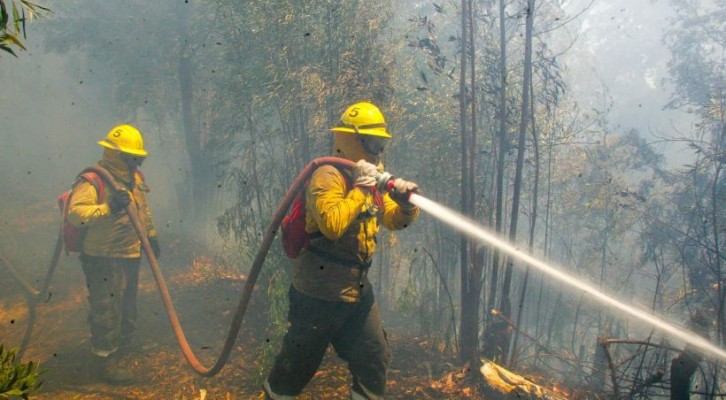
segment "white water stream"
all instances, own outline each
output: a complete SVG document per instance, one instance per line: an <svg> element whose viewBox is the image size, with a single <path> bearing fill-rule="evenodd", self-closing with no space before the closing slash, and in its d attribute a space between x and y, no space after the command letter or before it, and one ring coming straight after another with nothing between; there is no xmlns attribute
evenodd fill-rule
<svg viewBox="0 0 726 400"><path fill-rule="evenodd" d="M409 201L424 211L459 231L494 247L510 256L531 266L551 277L595 299L602 304L610 306L623 312L658 329L665 334L680 339L704 352L705 357L726 360L726 351L716 346L695 333L676 326L648 312L623 303L605 294L593 286L576 278L565 272L561 268L550 265L518 249L507 241L500 238L496 235L485 230L464 216L420 195L414 193L410 197Z"/></svg>

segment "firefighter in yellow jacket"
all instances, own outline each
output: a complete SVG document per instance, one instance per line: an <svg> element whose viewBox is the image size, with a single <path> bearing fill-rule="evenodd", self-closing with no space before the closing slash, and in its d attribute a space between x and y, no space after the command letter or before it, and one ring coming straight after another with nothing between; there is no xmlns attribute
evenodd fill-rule
<svg viewBox="0 0 726 400"><path fill-rule="evenodd" d="M333 155L357 162L356 167L347 172L329 165L321 166L313 173L306 189L306 229L310 237L310 244L296 260L289 296L289 327L283 340L282 348L264 385L267 399L290 399L301 392L317 370L329 344L333 345L338 356L347 362L353 378L351 399L382 399L385 393L387 372L391 354L367 273L376 249L376 237L380 224L391 230L403 229L414 221L420 211L408 201L409 194L418 189L417 185L399 178L394 180L394 189L390 194L381 187L381 174L384 170L380 157L391 136L387 130L383 114L375 105L367 102L352 104L343 114L339 124L331 129L334 135Z"/></svg>
<svg viewBox="0 0 726 400"><path fill-rule="evenodd" d="M141 243L125 210L130 205L137 210L141 223L145 227L155 255L159 256L159 246L146 197L148 189L138 168L147 156L141 133L132 125L119 125L110 130L105 139L98 142L104 149L99 165L109 171L116 181L124 190L115 191L110 183L105 182L102 199L94 186L88 182L81 182L74 188L69 208L68 220L75 226L87 228L83 243L80 259L86 279L90 309L88 318L91 332L91 351L98 363L93 366L110 383L125 383L133 380L134 374L122 364L122 354L131 344L132 336L136 328L136 296L141 255Z"/></svg>

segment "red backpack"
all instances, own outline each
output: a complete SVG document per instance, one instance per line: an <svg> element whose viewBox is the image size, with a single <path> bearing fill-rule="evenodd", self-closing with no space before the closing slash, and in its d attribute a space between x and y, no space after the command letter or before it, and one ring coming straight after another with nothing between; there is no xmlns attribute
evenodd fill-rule
<svg viewBox="0 0 726 400"><path fill-rule="evenodd" d="M302 250L308 247L310 238L305 229L306 219L305 189L304 187L299 190L281 224L281 235L283 248L287 257L294 259L297 258Z"/></svg>
<svg viewBox="0 0 726 400"><path fill-rule="evenodd" d="M301 251L309 246L311 235L323 235L317 232L311 234L305 231L306 221L306 205L305 198L306 190L309 180L307 180L304 185L298 192L280 225L282 242L283 248L287 257L294 259L298 257ZM347 186L351 186L347 175L343 173Z"/></svg>
<svg viewBox="0 0 726 400"><path fill-rule="evenodd" d="M57 197L58 204L61 210L62 224L62 233L65 250L67 255L72 252L81 252L83 240L87 231L87 227L77 227L71 224L68 220L68 210L73 192L80 183L86 181L92 184L96 190L99 204L103 201L105 186L104 181L94 167L88 167L79 173L76 178L70 189L64 192Z"/></svg>

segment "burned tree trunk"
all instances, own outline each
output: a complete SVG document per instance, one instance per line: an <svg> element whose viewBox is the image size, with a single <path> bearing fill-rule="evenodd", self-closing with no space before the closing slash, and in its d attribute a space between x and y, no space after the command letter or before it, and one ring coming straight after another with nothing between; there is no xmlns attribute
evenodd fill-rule
<svg viewBox="0 0 726 400"><path fill-rule="evenodd" d="M691 380L703 358L702 353L687 344L683 351L675 358L671 362L671 400L686 400L690 399L690 392ZM708 337L708 326L709 322L704 313L698 312L691 318L690 324L693 331L704 337Z"/></svg>
<svg viewBox="0 0 726 400"><path fill-rule="evenodd" d="M694 352L689 351L689 349L685 349L680 355L671 361L671 400L686 400L690 399L690 390L691 380L702 358L702 356Z"/></svg>

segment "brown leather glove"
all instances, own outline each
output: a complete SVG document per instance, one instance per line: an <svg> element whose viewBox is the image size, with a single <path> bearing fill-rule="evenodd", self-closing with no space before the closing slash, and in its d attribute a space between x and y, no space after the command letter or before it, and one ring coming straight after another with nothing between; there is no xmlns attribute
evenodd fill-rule
<svg viewBox="0 0 726 400"><path fill-rule="evenodd" d="M408 201L411 193L418 191L419 187L416 183L404 180L405 179L397 178L393 180L393 187L390 194L392 199L403 209L407 211L413 210L416 207Z"/></svg>
<svg viewBox="0 0 726 400"><path fill-rule="evenodd" d="M114 191L110 198L109 206L112 213L115 214L120 212L124 210L131 202L131 198L129 192L125 190L120 190L118 191Z"/></svg>

